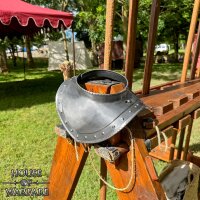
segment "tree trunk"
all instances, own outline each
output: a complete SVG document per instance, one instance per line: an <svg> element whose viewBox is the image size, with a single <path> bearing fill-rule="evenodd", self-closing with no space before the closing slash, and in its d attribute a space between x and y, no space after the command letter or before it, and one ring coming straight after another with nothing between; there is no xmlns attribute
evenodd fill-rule
<svg viewBox="0 0 200 200"><path fill-rule="evenodd" d="M25 38L25 42L27 54L27 62L29 67L33 67L34 65L34 61L32 55L31 49L30 38L31 37L27 36Z"/></svg>
<svg viewBox="0 0 200 200"><path fill-rule="evenodd" d="M13 43L10 44L11 48L11 55L14 68L15 67L17 66L16 58L15 53L15 47Z"/></svg>
<svg viewBox="0 0 200 200"><path fill-rule="evenodd" d="M93 66L98 66L99 64L98 56L98 52L96 44L92 41L91 42L92 49L90 50L92 50L92 54L91 58Z"/></svg>
<svg viewBox="0 0 200 200"><path fill-rule="evenodd" d="M180 34L176 33L174 35L174 45L175 55L174 56L175 62L178 62L178 56L179 42L179 35Z"/></svg>
<svg viewBox="0 0 200 200"><path fill-rule="evenodd" d="M5 49L1 49L0 52L0 73L8 72L7 58L6 54Z"/></svg>

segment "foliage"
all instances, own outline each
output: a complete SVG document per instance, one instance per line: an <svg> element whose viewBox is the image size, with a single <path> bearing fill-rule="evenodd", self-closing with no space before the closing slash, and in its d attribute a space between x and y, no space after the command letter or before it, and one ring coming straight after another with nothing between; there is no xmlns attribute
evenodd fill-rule
<svg viewBox="0 0 200 200"><path fill-rule="evenodd" d="M159 40L165 40L173 41L175 35L179 35L177 36L184 35L186 40L186 38L188 31L192 12L193 4L193 0L185 0L181 1L175 0L164 0L161 5L160 18L158 29L158 36Z"/></svg>
<svg viewBox="0 0 200 200"><path fill-rule="evenodd" d="M89 34L90 39L92 43L96 44L100 43L104 41L105 31L105 5L101 5L101 4L90 8L90 7L85 6L85 7L90 9L82 11L81 11L76 15L75 22L76 22L75 29L77 31L88 32Z"/></svg>

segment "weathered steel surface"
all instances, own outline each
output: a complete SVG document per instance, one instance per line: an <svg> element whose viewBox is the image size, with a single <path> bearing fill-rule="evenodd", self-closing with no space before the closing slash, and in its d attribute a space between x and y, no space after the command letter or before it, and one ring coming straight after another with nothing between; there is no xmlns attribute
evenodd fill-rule
<svg viewBox="0 0 200 200"><path fill-rule="evenodd" d="M114 72L110 71L102 70L92 70L94 71L87 72L71 79L63 82L59 88L56 97L56 104L58 113L63 125L68 132L72 138L78 142L85 143L98 143L107 140L118 132L128 124L145 106L135 94L128 89L127 84L127 79L123 76ZM118 93L114 94L110 94L98 93L90 92L84 89L84 83L91 82L96 83L97 80L104 85L113 85L118 84L121 82L125 85L124 89ZM106 92L100 88L98 91Z"/></svg>

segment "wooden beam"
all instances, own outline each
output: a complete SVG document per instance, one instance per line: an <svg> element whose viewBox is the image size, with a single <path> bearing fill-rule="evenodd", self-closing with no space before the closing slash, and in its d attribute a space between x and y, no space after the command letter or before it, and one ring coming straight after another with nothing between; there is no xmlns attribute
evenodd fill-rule
<svg viewBox="0 0 200 200"><path fill-rule="evenodd" d="M57 141L57 145L55 151L54 157L52 162L51 173L50 171L48 190L49 188L49 196L44 197L44 200L57 200L55 199L63 200L67 200L71 199L83 168L88 155L88 153L86 153L82 144L78 144L77 146L77 150L79 158L79 160L76 159L76 155L75 146L69 143L66 139L59 136Z"/></svg>
<svg viewBox="0 0 200 200"><path fill-rule="evenodd" d="M198 31L196 43L196 47L194 51L194 55L192 64L190 78L191 80L195 79L195 74L198 60L200 49L200 22L199 20Z"/></svg>
<svg viewBox="0 0 200 200"><path fill-rule="evenodd" d="M181 83L184 83L186 81L187 71L189 63L191 50L192 45L195 32L195 30L197 22L199 12L200 0L195 0L193 9L192 18L191 20L189 33L186 47L185 52L184 60L183 65L181 79Z"/></svg>
<svg viewBox="0 0 200 200"><path fill-rule="evenodd" d="M143 92L142 92L144 95L149 94L150 84L152 72L152 68L154 59L154 55L155 43L157 31L158 21L160 9L160 0L153 0L152 6L151 9L151 15L149 31L148 40L148 44L147 55L145 65L143 83Z"/></svg>
<svg viewBox="0 0 200 200"><path fill-rule="evenodd" d="M106 181L107 179L107 168L105 160L103 158L99 158L101 159L100 162L100 174L102 178ZM105 183L101 180L100 181L100 200L106 200L106 190L107 188Z"/></svg>
<svg viewBox="0 0 200 200"><path fill-rule="evenodd" d="M137 23L138 5L138 0L130 0L129 3L129 16L128 29L127 46L126 55L125 72L126 76L128 80L128 85L130 89L132 89L132 85L133 73L135 59L136 39L136 31Z"/></svg>
<svg viewBox="0 0 200 200"><path fill-rule="evenodd" d="M112 48L113 32L114 16L115 4L115 0L107 0L106 13L106 29L105 38L104 55L104 67L103 69L107 70L111 69L112 59Z"/></svg>

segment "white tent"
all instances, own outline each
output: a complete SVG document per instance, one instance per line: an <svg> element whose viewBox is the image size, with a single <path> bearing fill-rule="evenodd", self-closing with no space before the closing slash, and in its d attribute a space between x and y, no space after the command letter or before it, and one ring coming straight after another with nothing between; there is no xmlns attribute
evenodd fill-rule
<svg viewBox="0 0 200 200"><path fill-rule="evenodd" d="M59 70L59 64L63 63L66 59L66 54L64 48L63 41L50 41L48 42L49 50L49 60L48 69L49 71L54 70ZM87 51L83 41L77 41L79 42L75 42L75 53L76 69L79 70L90 68L92 67L92 63L91 62ZM68 48L69 58L73 63L73 44L69 42L67 44Z"/></svg>

